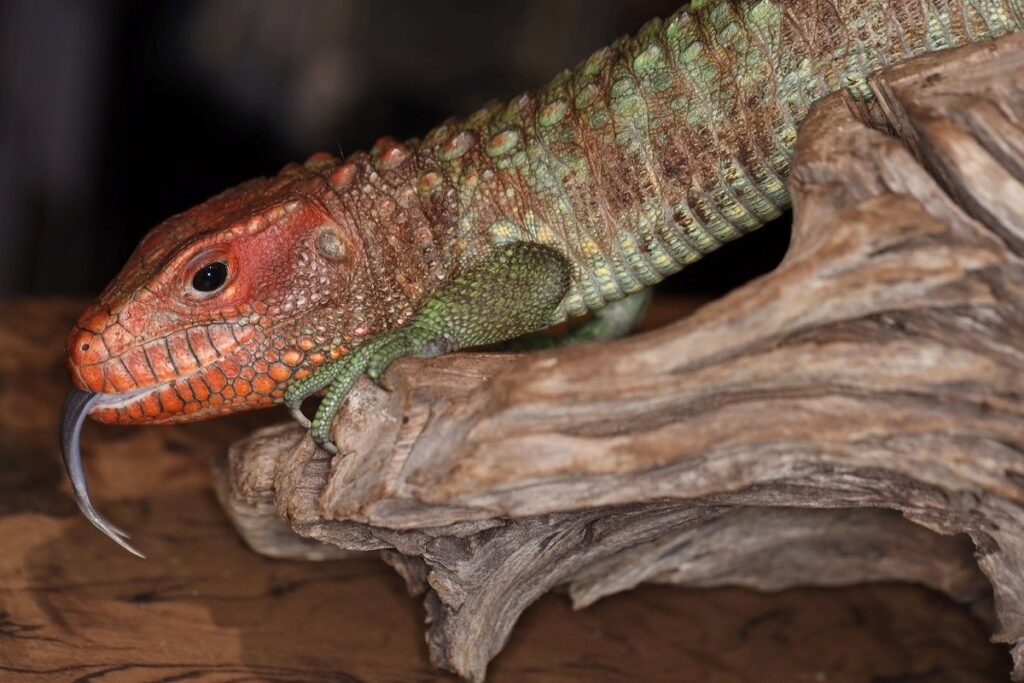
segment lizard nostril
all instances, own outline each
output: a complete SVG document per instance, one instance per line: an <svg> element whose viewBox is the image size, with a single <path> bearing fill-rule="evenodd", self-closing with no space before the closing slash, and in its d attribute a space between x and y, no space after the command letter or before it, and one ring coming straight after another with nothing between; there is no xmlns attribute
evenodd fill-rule
<svg viewBox="0 0 1024 683"><path fill-rule="evenodd" d="M68 341L69 361L75 366L81 367L104 362L109 358L109 353L103 341L99 336L80 327L76 327Z"/></svg>

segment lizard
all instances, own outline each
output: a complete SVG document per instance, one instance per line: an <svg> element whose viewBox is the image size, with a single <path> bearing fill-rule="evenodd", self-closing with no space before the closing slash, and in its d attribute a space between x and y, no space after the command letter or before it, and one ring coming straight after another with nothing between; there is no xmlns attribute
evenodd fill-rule
<svg viewBox="0 0 1024 683"><path fill-rule="evenodd" d="M332 451L331 425L353 383L364 374L377 381L392 361L404 356L431 356L512 339L589 312L595 316L569 339L601 339L626 332L643 309L652 285L782 214L791 202L786 188L800 124L816 101L841 90L855 100L869 100L871 75L921 54L993 38L1024 28L1024 0L696 0L667 18L650 21L635 36L619 39L537 89L442 123L419 140L380 139L369 152L343 157L319 152L271 177L248 181L160 224L143 239L122 270L78 320L66 343L72 384L61 423L65 462L79 506L89 520L124 548L141 555L91 504L78 441L86 416L103 423L140 424L185 422L284 403L324 449ZM324 397L311 420L302 411L303 400L321 391Z"/></svg>

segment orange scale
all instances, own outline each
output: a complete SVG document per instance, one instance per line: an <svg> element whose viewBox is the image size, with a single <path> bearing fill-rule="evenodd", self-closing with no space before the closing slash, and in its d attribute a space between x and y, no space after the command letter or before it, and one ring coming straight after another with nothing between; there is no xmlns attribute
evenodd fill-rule
<svg viewBox="0 0 1024 683"><path fill-rule="evenodd" d="M185 373L193 372L199 367L195 357L189 348L185 334L180 332L171 335L168 339L168 345L173 359L180 372Z"/></svg>
<svg viewBox="0 0 1024 683"><path fill-rule="evenodd" d="M169 413L180 413L184 406L184 401L171 391L163 391L159 397L164 412Z"/></svg>
<svg viewBox="0 0 1024 683"><path fill-rule="evenodd" d="M346 163L331 173L328 179L333 188L340 190L351 184L355 177L357 172L355 165L350 163Z"/></svg>
<svg viewBox="0 0 1024 683"><path fill-rule="evenodd" d="M392 169L403 163L409 156L407 149L402 145L396 144L383 151L381 155L380 162L381 168L387 170Z"/></svg>
<svg viewBox="0 0 1024 683"><path fill-rule="evenodd" d="M288 367L280 363L274 363L269 370L269 376L278 382L284 382L291 378L292 372Z"/></svg>
<svg viewBox="0 0 1024 683"><path fill-rule="evenodd" d="M94 390L104 387L105 377L102 367L98 365L79 367L78 372L87 388Z"/></svg>
<svg viewBox="0 0 1024 683"><path fill-rule="evenodd" d="M331 153L324 151L320 151L314 153L307 158L304 165L318 165L329 161L333 159L333 155Z"/></svg>
<svg viewBox="0 0 1024 683"><path fill-rule="evenodd" d="M139 388L135 381L131 376L122 362L119 360L111 364L106 369L106 378L110 383L116 392L126 392Z"/></svg>
<svg viewBox="0 0 1024 683"><path fill-rule="evenodd" d="M232 358L225 358L220 364L220 368L225 376L230 379L237 378L241 370L241 365Z"/></svg>
<svg viewBox="0 0 1024 683"><path fill-rule="evenodd" d="M149 394L141 400L143 414L148 417L158 417L163 411L159 400L155 394Z"/></svg>
<svg viewBox="0 0 1024 683"><path fill-rule="evenodd" d="M137 403L133 403L125 408L123 412L128 418L129 422L138 421L144 417L142 406Z"/></svg>
<svg viewBox="0 0 1024 683"><path fill-rule="evenodd" d="M199 366L206 366L217 361L219 356L218 352L213 346L204 328L190 328L187 332L188 345L190 349L199 362Z"/></svg>
<svg viewBox="0 0 1024 683"><path fill-rule="evenodd" d="M210 390L207 384L200 377L192 377L188 379L188 384L193 396L200 401L206 400L210 395Z"/></svg>
<svg viewBox="0 0 1024 683"><path fill-rule="evenodd" d="M148 360L152 369L155 373L156 377L159 382L166 382L176 378L178 373L172 362L169 350L163 340L144 346L144 353Z"/></svg>
<svg viewBox="0 0 1024 683"><path fill-rule="evenodd" d="M270 394L276 386L276 382L269 377L263 374L259 374L252 381L252 387L258 394L265 395Z"/></svg>
<svg viewBox="0 0 1024 683"><path fill-rule="evenodd" d="M177 392L185 402L192 401L196 398L195 397L188 382L178 382L176 385Z"/></svg>
<svg viewBox="0 0 1024 683"><path fill-rule="evenodd" d="M205 375L204 380L214 394L218 394L223 391L227 383L227 380L223 373L217 368L211 368Z"/></svg>

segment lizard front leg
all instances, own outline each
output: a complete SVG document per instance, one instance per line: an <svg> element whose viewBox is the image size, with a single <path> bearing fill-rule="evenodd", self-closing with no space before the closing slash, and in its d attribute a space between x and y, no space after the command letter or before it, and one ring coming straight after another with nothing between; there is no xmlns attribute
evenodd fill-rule
<svg viewBox="0 0 1024 683"><path fill-rule="evenodd" d="M549 324L557 307L567 293L570 284L568 263L556 249L535 243L517 242L499 248L488 260L466 272L428 299L405 326L376 335L347 356L324 366L311 376L291 385L286 392L285 403L299 422L310 428L313 439L331 453L337 450L329 441L331 425L347 394L360 375L366 374L376 381L393 361L404 356L430 357L464 348L502 342L542 328ZM301 404L308 396L325 389L325 397L310 422L301 411Z"/></svg>

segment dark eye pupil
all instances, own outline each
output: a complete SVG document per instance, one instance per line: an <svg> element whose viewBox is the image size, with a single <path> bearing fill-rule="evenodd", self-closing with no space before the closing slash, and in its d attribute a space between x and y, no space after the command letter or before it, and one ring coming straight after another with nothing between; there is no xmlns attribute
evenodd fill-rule
<svg viewBox="0 0 1024 683"><path fill-rule="evenodd" d="M228 272L226 263L222 262L213 262L202 267L194 276L192 282L192 287L196 290L202 292L213 292L223 286L226 281Z"/></svg>

